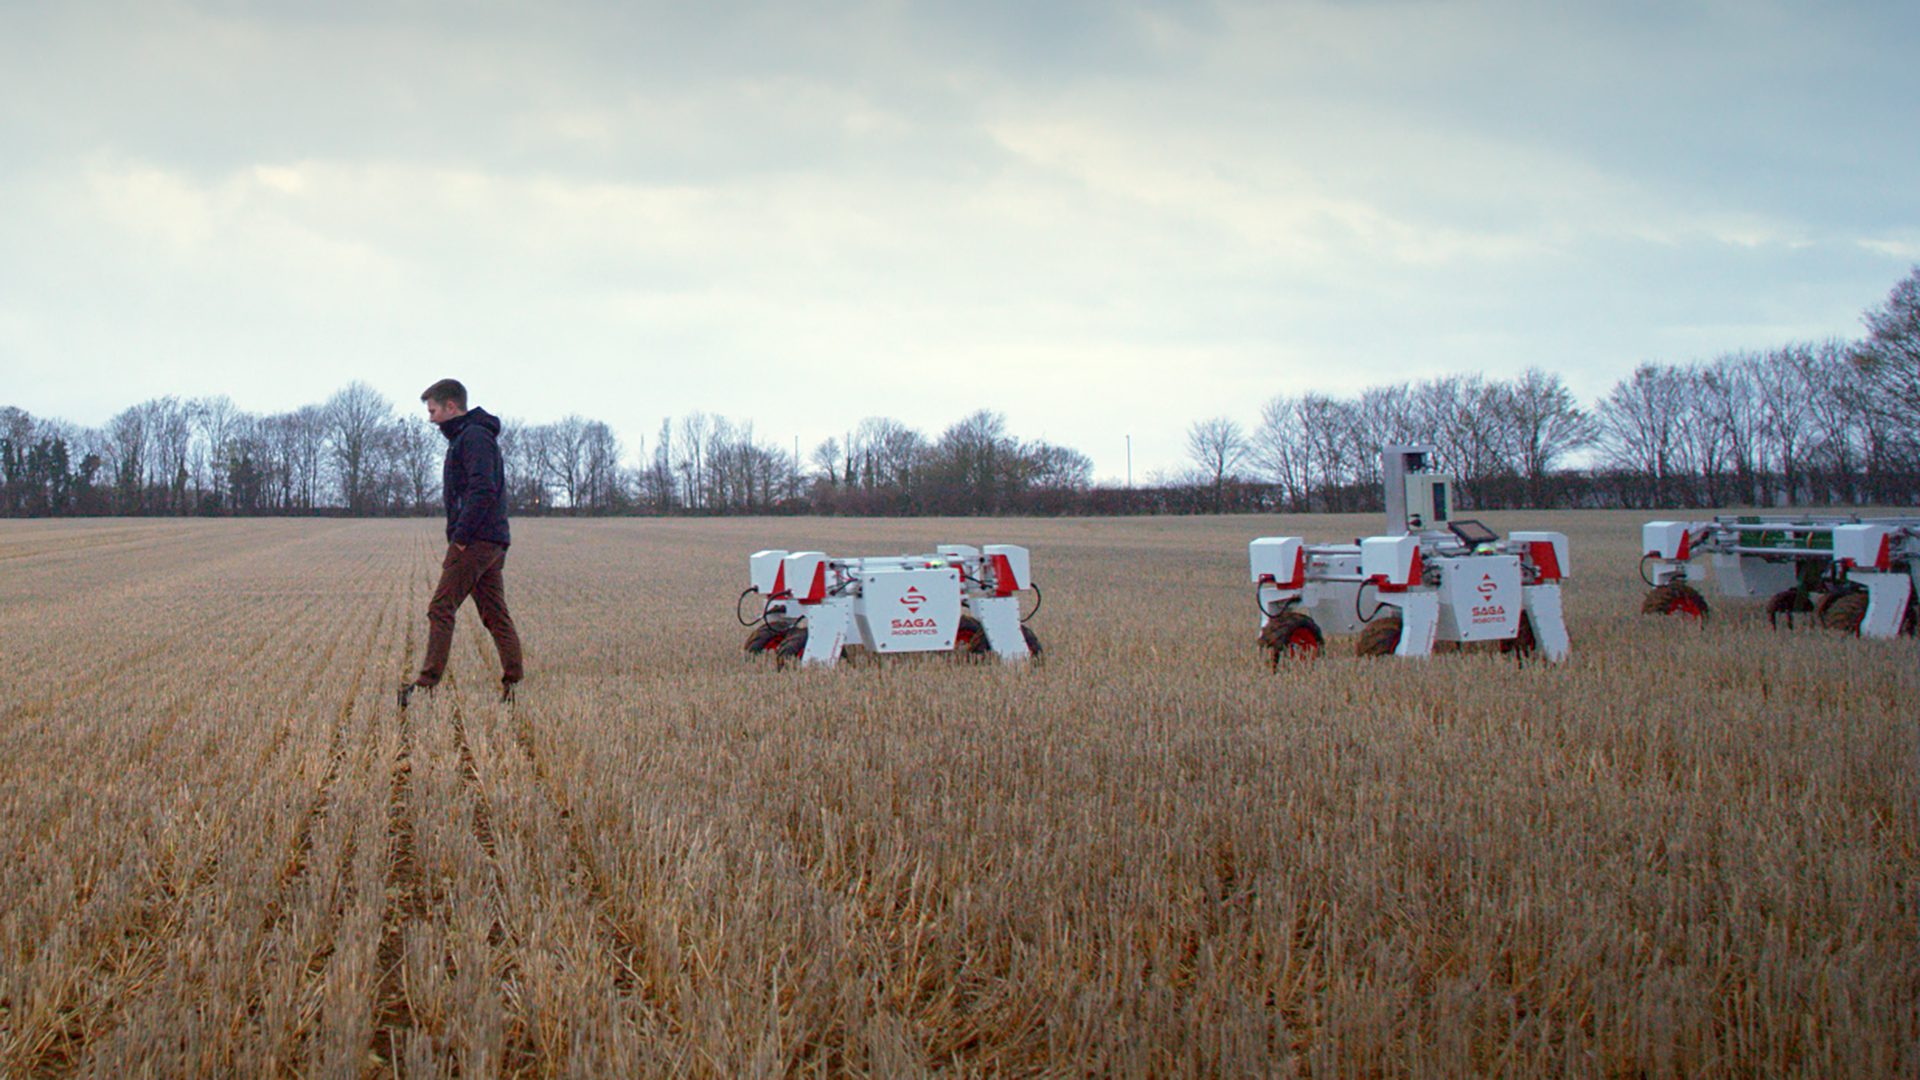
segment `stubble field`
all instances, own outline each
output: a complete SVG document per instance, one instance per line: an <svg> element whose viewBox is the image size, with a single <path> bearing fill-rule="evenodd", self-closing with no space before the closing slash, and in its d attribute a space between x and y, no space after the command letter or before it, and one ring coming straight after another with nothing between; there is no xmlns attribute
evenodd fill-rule
<svg viewBox="0 0 1920 1080"><path fill-rule="evenodd" d="M1570 663L1521 667L1493 654L1362 661L1338 638L1322 662L1273 675L1257 652L1244 543L1267 532L1340 540L1375 528L1374 519L517 521L506 576L530 671L514 707L495 703L496 660L470 605L462 611L448 685L401 716L392 693L420 657L441 540L437 521L0 522L0 1071L10 1075L999 1075L1714 1074L1913 1075L1920 1067L1916 796L1920 645L1768 630L1757 606L1723 602L1705 629L1638 616L1638 514L1491 516L1493 525L1562 527L1573 539ZM1028 544L1046 600L1033 625L1048 651L1032 671L910 657L803 673L745 660L732 608L753 549L817 547L841 555L924 549L937 542Z"/></svg>

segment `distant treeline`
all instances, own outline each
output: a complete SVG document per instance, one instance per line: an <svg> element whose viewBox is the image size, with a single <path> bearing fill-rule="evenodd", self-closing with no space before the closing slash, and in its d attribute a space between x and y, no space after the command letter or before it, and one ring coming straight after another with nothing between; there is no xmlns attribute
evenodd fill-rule
<svg viewBox="0 0 1920 1080"><path fill-rule="evenodd" d="M703 413L662 420L653 443L624 447L606 422L573 416L546 425L506 421L500 440L507 464L510 508L517 514L1113 515L1280 511L1366 511L1380 508L1378 448L1389 442L1430 442L1469 509L1920 503L1920 266L1879 306L1866 312L1863 339L1795 344L1688 364L1643 364L1601 399L1583 408L1556 374L1533 369L1508 382L1472 375L1372 388L1350 399L1315 393L1273 397L1250 430L1228 416L1197 421L1186 430L1190 467L1137 488L1092 484L1090 460L1078 450L1013 436L997 412L976 411L932 438L889 417L870 418L800 456L759 438L752 424ZM424 514L438 510L443 440L427 423L358 381L319 404L263 417L243 412L226 397L146 400L92 429L0 406L0 516Z"/></svg>

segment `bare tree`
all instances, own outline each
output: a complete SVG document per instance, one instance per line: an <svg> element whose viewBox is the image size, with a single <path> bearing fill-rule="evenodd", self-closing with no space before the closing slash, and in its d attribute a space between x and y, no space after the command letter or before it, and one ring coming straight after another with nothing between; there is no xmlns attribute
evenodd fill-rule
<svg viewBox="0 0 1920 1080"><path fill-rule="evenodd" d="M1359 427L1356 407L1351 403L1329 396L1310 392L1299 399L1297 413L1305 447L1308 490L1308 509L1319 510L1349 509L1340 491L1352 482L1354 460L1365 453L1354 445L1353 434Z"/></svg>
<svg viewBox="0 0 1920 1080"><path fill-rule="evenodd" d="M498 441L505 472L505 493L510 510L526 512L543 512L552 507L552 493L543 463L547 455L546 444L551 430L547 426L524 424L503 419Z"/></svg>
<svg viewBox="0 0 1920 1080"><path fill-rule="evenodd" d="M1433 444L1438 459L1437 464L1451 472L1459 480L1467 479L1466 458L1468 454L1462 444L1466 437L1461 430L1463 422L1471 423L1465 403L1461 376L1446 376L1421 382L1414 390L1415 429L1420 433L1420 441Z"/></svg>
<svg viewBox="0 0 1920 1080"><path fill-rule="evenodd" d="M1861 475L1866 457L1867 427L1866 395L1859 384L1847 344L1834 338L1810 346L1802 376L1809 393L1808 472L1815 480L1814 499L1821 501L1861 502L1865 496Z"/></svg>
<svg viewBox="0 0 1920 1080"><path fill-rule="evenodd" d="M1695 410L1709 436L1721 442L1734 481L1733 502L1750 503L1762 498L1760 491L1761 453L1764 441L1757 389L1759 358L1751 353L1733 353L1719 357L1697 373L1694 385L1697 396Z"/></svg>
<svg viewBox="0 0 1920 1080"><path fill-rule="evenodd" d="M670 417L663 417L656 438L650 462L645 470L642 496L660 513L670 512L674 506L674 480L671 456L672 436L672 423Z"/></svg>
<svg viewBox="0 0 1920 1080"><path fill-rule="evenodd" d="M147 406L143 404L130 407L115 415L108 423L110 453L108 465L118 491L119 510L123 513L140 513L145 509L144 501L147 440Z"/></svg>
<svg viewBox="0 0 1920 1080"><path fill-rule="evenodd" d="M285 513L302 508L303 482L300 467L301 452L297 413L282 413L266 417L259 421L257 432L265 459L266 483L265 502L272 508Z"/></svg>
<svg viewBox="0 0 1920 1080"><path fill-rule="evenodd" d="M948 508L990 513L1000 512L1010 482L1010 474L1018 463L1017 448L1005 429L1004 415L994 411L980 410L951 425L930 452L928 469L935 481L948 488Z"/></svg>
<svg viewBox="0 0 1920 1080"><path fill-rule="evenodd" d="M576 414L571 414L551 424L541 425L544 436L537 441L538 465L546 485L560 495L569 509L580 509L588 479L588 421Z"/></svg>
<svg viewBox="0 0 1920 1080"><path fill-rule="evenodd" d="M155 486L165 491L165 509L173 514L188 511L187 492L190 480L190 454L194 430L193 411L188 404L171 395L149 402L149 438L152 451L148 458L156 469L151 478Z"/></svg>
<svg viewBox="0 0 1920 1080"><path fill-rule="evenodd" d="M1883 417L1894 421L1906 437L1920 439L1920 266L1916 266L1890 292L1885 302L1863 314L1869 336L1854 349L1853 362L1870 386L1868 406Z"/></svg>
<svg viewBox="0 0 1920 1080"><path fill-rule="evenodd" d="M1212 490L1214 513L1223 512L1225 486L1248 455L1249 445L1241 424L1224 415L1193 422L1187 431L1186 444L1188 454Z"/></svg>
<svg viewBox="0 0 1920 1080"><path fill-rule="evenodd" d="M1385 446L1398 443L1431 442L1431 432L1423 422L1414 390L1404 383L1366 389L1354 404L1355 436L1358 444L1352 465L1351 483L1370 489L1380 485L1380 453Z"/></svg>
<svg viewBox="0 0 1920 1080"><path fill-rule="evenodd" d="M1421 384L1415 392L1415 414L1430 438L1442 466L1452 473L1464 495L1481 496L1487 481L1513 468L1501 451L1514 440L1506 426L1513 420L1508 389L1477 375L1446 376Z"/></svg>
<svg viewBox="0 0 1920 1080"><path fill-rule="evenodd" d="M606 512L623 504L624 496L619 463L621 452L619 440L611 428L602 421L589 421L585 430L585 483L583 496L587 509Z"/></svg>
<svg viewBox="0 0 1920 1080"><path fill-rule="evenodd" d="M311 510L320 504L320 489L323 482L327 426L324 407L309 404L285 416L284 437L288 439L291 472L290 479L294 492L295 504L299 509Z"/></svg>
<svg viewBox="0 0 1920 1080"><path fill-rule="evenodd" d="M1592 425L1559 375L1531 367L1510 385L1505 401L1509 414L1505 428L1510 441L1508 454L1527 485L1527 500L1534 506L1546 504L1545 480L1560 460L1569 453L1588 444L1592 438Z"/></svg>
<svg viewBox="0 0 1920 1080"><path fill-rule="evenodd" d="M699 509L705 506L703 494L707 485L704 457L710 420L704 413L696 412L682 418L674 445L674 469L680 476L684 505L690 509Z"/></svg>
<svg viewBox="0 0 1920 1080"><path fill-rule="evenodd" d="M741 484L740 439L731 420L721 415L709 417L702 454L705 470L703 506L724 514L740 496Z"/></svg>
<svg viewBox="0 0 1920 1080"><path fill-rule="evenodd" d="M919 432L894 419L886 417L869 417L860 421L849 439L848 456L855 464L859 476L848 478L868 487L887 487L903 491L910 490L916 462L926 449L926 442Z"/></svg>
<svg viewBox="0 0 1920 1080"><path fill-rule="evenodd" d="M383 395L365 382L354 381L330 398L324 408L326 445L337 475L342 502L349 511L357 514L369 512L373 500L373 480L380 472L381 436L391 421L394 407Z"/></svg>
<svg viewBox="0 0 1920 1080"><path fill-rule="evenodd" d="M809 458L823 476L828 487L838 486L841 480L838 470L842 453L840 441L833 437L829 437L815 446Z"/></svg>
<svg viewBox="0 0 1920 1080"><path fill-rule="evenodd" d="M1297 400L1281 394L1271 399L1263 406L1260 422L1250 439L1249 459L1276 485L1279 495L1286 505L1296 510L1305 508L1309 485L1307 468L1309 455Z"/></svg>
<svg viewBox="0 0 1920 1080"><path fill-rule="evenodd" d="M878 438L883 477L890 483L906 492L912 491L914 474L926 455L928 444L921 432L897 421L882 420Z"/></svg>
<svg viewBox="0 0 1920 1080"><path fill-rule="evenodd" d="M1093 466L1090 458L1077 450L1038 441L1027 446L1023 454L1028 463L1027 484L1033 488L1054 491L1075 491L1087 489L1091 482Z"/></svg>
<svg viewBox="0 0 1920 1080"><path fill-rule="evenodd" d="M733 455L738 474L738 489L745 498L738 506L749 513L762 511L771 507L776 502L776 492L791 488L791 457L778 446L762 442L754 435L754 427L750 422L741 426Z"/></svg>
<svg viewBox="0 0 1920 1080"><path fill-rule="evenodd" d="M1647 480L1649 501L1657 506L1673 496L1675 485L1675 461L1677 436L1684 405L1684 378L1677 370L1649 363L1640 365L1629 379L1618 382L1597 410L1600 446L1617 466L1638 474Z"/></svg>
<svg viewBox="0 0 1920 1080"><path fill-rule="evenodd" d="M274 509L278 485L267 419L242 414L227 436L222 456L225 474L226 506L235 514L257 514Z"/></svg>
<svg viewBox="0 0 1920 1080"><path fill-rule="evenodd" d="M1768 351L1764 358L1764 370L1756 385L1763 428L1773 453L1781 489L1771 501L1791 505L1801 496L1803 457L1809 434L1810 404L1806 373L1811 360L1811 348L1803 344L1795 344Z"/></svg>
<svg viewBox="0 0 1920 1080"><path fill-rule="evenodd" d="M1690 505L1710 505L1720 500L1727 485L1731 457L1726 444L1714 430L1707 405L1707 395L1703 387L1704 369L1698 365L1677 365L1670 368L1679 388L1674 396L1675 406L1671 465L1674 500Z"/></svg>
<svg viewBox="0 0 1920 1080"><path fill-rule="evenodd" d="M422 511L438 500L439 469L444 455L444 439L427 424L408 417L396 417L391 426L388 439L399 476L401 492L413 511Z"/></svg>
<svg viewBox="0 0 1920 1080"><path fill-rule="evenodd" d="M227 395L219 395L189 401L189 410L195 432L192 470L195 492L207 494L217 503L224 503L228 476L227 458L230 441L246 416Z"/></svg>

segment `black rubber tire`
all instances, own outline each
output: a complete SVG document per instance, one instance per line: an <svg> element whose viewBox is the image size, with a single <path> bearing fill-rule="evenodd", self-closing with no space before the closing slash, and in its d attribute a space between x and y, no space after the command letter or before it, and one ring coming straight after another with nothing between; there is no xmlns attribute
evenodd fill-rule
<svg viewBox="0 0 1920 1080"><path fill-rule="evenodd" d="M1863 590L1841 594L1828 606L1822 620L1824 626L1829 629L1837 630L1857 636L1869 605L1869 596Z"/></svg>
<svg viewBox="0 0 1920 1080"><path fill-rule="evenodd" d="M1795 613L1810 613L1815 609L1812 602L1799 588L1789 588L1776 593L1769 599L1766 608L1770 626L1778 629L1780 617L1784 616L1788 628L1793 628Z"/></svg>
<svg viewBox="0 0 1920 1080"><path fill-rule="evenodd" d="M1364 657L1393 655L1399 643L1403 628L1402 620L1395 617L1377 618L1366 626L1356 643L1356 655Z"/></svg>
<svg viewBox="0 0 1920 1080"><path fill-rule="evenodd" d="M1680 615L1697 618L1704 622L1710 615L1710 606L1704 596L1691 586L1680 583L1670 583L1650 590L1643 602L1642 610L1643 614Z"/></svg>
<svg viewBox="0 0 1920 1080"><path fill-rule="evenodd" d="M1283 655L1293 661L1318 658L1324 651L1324 635L1313 619L1303 612L1287 611L1269 618L1258 637L1258 644L1269 653L1270 670L1277 670Z"/></svg>
<svg viewBox="0 0 1920 1080"><path fill-rule="evenodd" d="M1032 657L1036 659L1040 658L1043 652L1040 641L1035 633L1029 626L1022 624L1021 629L1023 639Z"/></svg>
<svg viewBox="0 0 1920 1080"><path fill-rule="evenodd" d="M783 624L763 623L748 637L743 650L750 655L757 655L776 650L795 630L792 624Z"/></svg>
<svg viewBox="0 0 1920 1080"><path fill-rule="evenodd" d="M808 630L803 627L785 635L775 650L777 666L784 669L790 662L797 663L804 652L808 637Z"/></svg>
<svg viewBox="0 0 1920 1080"><path fill-rule="evenodd" d="M970 616L963 616L960 629L956 636L956 652L969 658L980 658L992 655L992 649L983 626ZM1029 626L1021 624L1021 632L1030 654L1035 658L1039 658L1043 651L1038 637ZM972 624L972 634L968 635L968 623Z"/></svg>
<svg viewBox="0 0 1920 1080"><path fill-rule="evenodd" d="M956 653L969 656L977 655L986 651L986 638L983 625L974 616L962 614L956 632L954 649Z"/></svg>
<svg viewBox="0 0 1920 1080"><path fill-rule="evenodd" d="M1823 593L1815 605L1815 613L1816 619L1820 625L1825 626L1827 614L1834 602L1852 590L1840 588L1833 591Z"/></svg>
<svg viewBox="0 0 1920 1080"><path fill-rule="evenodd" d="M1529 616L1523 611L1521 615L1515 637L1501 642L1499 648L1502 653L1512 655L1519 661L1523 663L1538 653L1538 642Z"/></svg>

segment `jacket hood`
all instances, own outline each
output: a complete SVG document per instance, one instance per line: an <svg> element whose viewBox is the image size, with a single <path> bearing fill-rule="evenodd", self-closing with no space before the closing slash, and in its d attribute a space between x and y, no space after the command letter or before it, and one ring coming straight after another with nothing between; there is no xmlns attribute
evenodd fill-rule
<svg viewBox="0 0 1920 1080"><path fill-rule="evenodd" d="M476 407L460 415L438 425L444 437L450 441L456 438L470 425L476 425L497 437L501 429L501 423L499 419L482 408Z"/></svg>

